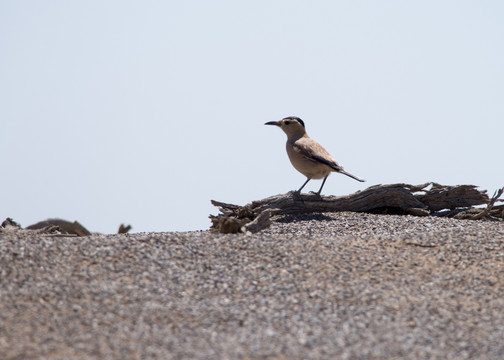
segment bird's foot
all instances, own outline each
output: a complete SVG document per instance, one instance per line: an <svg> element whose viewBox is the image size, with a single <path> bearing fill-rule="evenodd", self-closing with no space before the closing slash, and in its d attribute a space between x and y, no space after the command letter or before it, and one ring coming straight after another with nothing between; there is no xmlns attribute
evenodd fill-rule
<svg viewBox="0 0 504 360"><path fill-rule="evenodd" d="M294 190L290 191L290 192L295 200L302 200L301 193L299 190Z"/></svg>
<svg viewBox="0 0 504 360"><path fill-rule="evenodd" d="M320 192L318 192L310 191L310 194L314 195L320 200L322 200L322 196L321 196Z"/></svg>

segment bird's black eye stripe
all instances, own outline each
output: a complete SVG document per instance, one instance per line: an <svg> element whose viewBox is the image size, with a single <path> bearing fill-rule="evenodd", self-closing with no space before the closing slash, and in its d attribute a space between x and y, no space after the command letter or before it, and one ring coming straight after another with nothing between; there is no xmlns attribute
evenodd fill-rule
<svg viewBox="0 0 504 360"><path fill-rule="evenodd" d="M285 124L288 125L290 124L290 121L285 121Z"/></svg>

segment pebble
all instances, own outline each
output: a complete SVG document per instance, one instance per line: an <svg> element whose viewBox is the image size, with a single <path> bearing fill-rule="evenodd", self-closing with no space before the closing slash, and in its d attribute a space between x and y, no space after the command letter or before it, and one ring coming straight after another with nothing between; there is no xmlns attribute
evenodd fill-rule
<svg viewBox="0 0 504 360"><path fill-rule="evenodd" d="M208 231L95 235L79 238L66 238L24 234L0 234L0 351L3 359L108 359L243 359L252 358L309 359L333 358L344 359L424 358L445 359L504 359L504 222L499 222L341 212L276 217L271 227L257 234L214 235Z"/></svg>

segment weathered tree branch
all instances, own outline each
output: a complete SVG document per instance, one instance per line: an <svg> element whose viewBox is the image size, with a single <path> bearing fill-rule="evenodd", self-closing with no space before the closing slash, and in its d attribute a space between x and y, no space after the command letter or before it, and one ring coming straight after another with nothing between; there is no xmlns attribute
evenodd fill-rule
<svg viewBox="0 0 504 360"><path fill-rule="evenodd" d="M498 199L500 198L504 192L504 187L495 191L494 194L487 204L487 207L482 210L480 209L471 209L462 213L455 215L456 218L465 219L477 220L487 218L495 220L504 218L504 206L495 206L495 201L503 201Z"/></svg>
<svg viewBox="0 0 504 360"><path fill-rule="evenodd" d="M319 196L315 194L298 194L294 192L272 196L261 200L254 201L244 206L234 205L212 200L212 204L218 207L221 213L216 216L210 215L212 222L211 230L226 233L251 231L256 232L270 225L269 216L274 215L319 212L333 212L344 211L410 214L420 216L436 215L460 217L461 212L472 210L472 206L491 203L485 189L481 192L473 185L446 186L431 182L415 186L406 184L376 185L346 196ZM489 210L480 218L487 217L493 207L493 202ZM450 212L441 212L446 209Z"/></svg>

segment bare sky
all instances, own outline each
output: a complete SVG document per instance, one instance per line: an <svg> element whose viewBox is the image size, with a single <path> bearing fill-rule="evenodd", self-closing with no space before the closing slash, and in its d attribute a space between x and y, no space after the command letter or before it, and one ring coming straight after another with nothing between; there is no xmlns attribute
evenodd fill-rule
<svg viewBox="0 0 504 360"><path fill-rule="evenodd" d="M323 194L343 195L377 184L404 182L416 184L431 181L447 184L475 184L491 192L504 185L503 150L504 104L504 3L500 1L249 1L0 1L0 151L2 158L0 205L0 220L10 216L25 226L50 217L78 220L91 231L114 233L121 222L132 223L134 232L208 229L208 215L218 211L210 205L210 199L241 204L298 188L306 179L291 166L285 152L285 136L279 129L262 125L266 122L293 115L303 118L310 136L321 143L347 170L368 180L364 184L334 173L326 182ZM318 190L320 181L311 181L305 191Z"/></svg>

